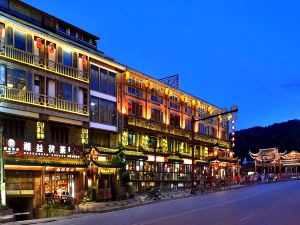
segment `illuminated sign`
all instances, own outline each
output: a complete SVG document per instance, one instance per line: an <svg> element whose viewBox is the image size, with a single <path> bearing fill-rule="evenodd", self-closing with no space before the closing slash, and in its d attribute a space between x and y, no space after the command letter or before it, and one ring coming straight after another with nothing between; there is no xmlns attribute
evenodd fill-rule
<svg viewBox="0 0 300 225"><path fill-rule="evenodd" d="M114 174L116 171L117 170L113 168L101 169L99 168L98 170L99 174Z"/></svg>
<svg viewBox="0 0 300 225"><path fill-rule="evenodd" d="M8 139L7 142L7 146L4 146L4 151L9 155L14 155L19 152L19 148L17 146L16 148L16 143L14 139Z"/></svg>
<svg viewBox="0 0 300 225"><path fill-rule="evenodd" d="M47 144L43 142L32 142L20 140L8 139L4 139L4 147L3 147L5 154L9 155L22 156L31 156L50 157L67 158L71 158L76 159L81 158L82 153L81 148L81 146L71 145L61 145Z"/></svg>
<svg viewBox="0 0 300 225"><path fill-rule="evenodd" d="M184 164L192 165L190 164L192 164L192 160L191 159L187 159L183 158Z"/></svg>
<svg viewBox="0 0 300 225"><path fill-rule="evenodd" d="M160 156L156 156L156 162L165 162L166 161L164 157ZM149 161L154 162L155 160L155 156L151 155L146 155L148 156L148 160L146 161Z"/></svg>

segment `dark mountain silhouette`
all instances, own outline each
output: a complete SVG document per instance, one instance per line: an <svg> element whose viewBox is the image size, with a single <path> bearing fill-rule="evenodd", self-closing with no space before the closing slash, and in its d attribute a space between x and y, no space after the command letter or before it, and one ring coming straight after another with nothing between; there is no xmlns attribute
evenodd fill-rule
<svg viewBox="0 0 300 225"><path fill-rule="evenodd" d="M291 120L286 122L278 123L265 127L255 127L238 131L236 131L236 136L235 145L236 143L235 151L235 155L242 159L247 158L247 160L250 160L249 151L256 153L261 148L265 148L278 147L280 152L295 150L300 151L300 120Z"/></svg>

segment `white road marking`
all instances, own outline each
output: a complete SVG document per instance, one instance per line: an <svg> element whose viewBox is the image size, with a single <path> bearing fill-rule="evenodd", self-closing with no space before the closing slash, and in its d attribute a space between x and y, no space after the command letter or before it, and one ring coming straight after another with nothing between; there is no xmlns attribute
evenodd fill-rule
<svg viewBox="0 0 300 225"><path fill-rule="evenodd" d="M278 205L278 202L277 202L273 204L272 207L274 207Z"/></svg>
<svg viewBox="0 0 300 225"><path fill-rule="evenodd" d="M250 215L246 217L241 219L241 220L238 221L238 223L241 223L250 218L254 216L252 215Z"/></svg>
<svg viewBox="0 0 300 225"><path fill-rule="evenodd" d="M287 198L293 198L293 195L291 195Z"/></svg>

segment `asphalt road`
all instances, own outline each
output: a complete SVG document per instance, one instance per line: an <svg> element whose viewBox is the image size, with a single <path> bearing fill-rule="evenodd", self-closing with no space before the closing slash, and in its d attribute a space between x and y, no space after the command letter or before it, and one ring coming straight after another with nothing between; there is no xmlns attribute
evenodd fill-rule
<svg viewBox="0 0 300 225"><path fill-rule="evenodd" d="M42 224L61 225L91 225L95 224L100 225L169 225L233 225L231 224L243 225L300 225L300 181L285 182L270 184L258 185L250 187L208 194L203 196L199 195L182 199L163 202L155 204L126 209L126 210L95 214L85 214L76 218L66 219L49 223Z"/></svg>

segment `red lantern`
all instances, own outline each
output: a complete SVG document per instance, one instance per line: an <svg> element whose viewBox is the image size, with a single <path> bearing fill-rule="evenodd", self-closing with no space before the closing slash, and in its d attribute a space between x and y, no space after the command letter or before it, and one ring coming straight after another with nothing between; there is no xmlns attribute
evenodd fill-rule
<svg viewBox="0 0 300 225"><path fill-rule="evenodd" d="M0 40L2 38L3 30L2 24L0 24Z"/></svg>
<svg viewBox="0 0 300 225"><path fill-rule="evenodd" d="M37 38L36 41L36 46L37 48L41 48L42 46L42 42L41 38Z"/></svg>
<svg viewBox="0 0 300 225"><path fill-rule="evenodd" d="M81 59L82 57L82 64L85 65L87 64L87 60L85 55L82 55Z"/></svg>
<svg viewBox="0 0 300 225"><path fill-rule="evenodd" d="M53 54L54 52L54 44L52 43L51 42L48 46L49 53Z"/></svg>

